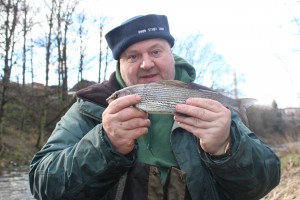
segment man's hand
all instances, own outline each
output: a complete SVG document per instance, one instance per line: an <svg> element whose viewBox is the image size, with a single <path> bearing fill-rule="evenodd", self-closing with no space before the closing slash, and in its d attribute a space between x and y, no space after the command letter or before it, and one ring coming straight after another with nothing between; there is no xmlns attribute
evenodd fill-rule
<svg viewBox="0 0 300 200"><path fill-rule="evenodd" d="M135 144L135 140L139 137L147 133L150 125L150 121L146 112L139 110L133 106L141 101L140 96L136 95L130 95L121 97L109 103L109 105L105 111L104 111L102 116L103 120L103 127L110 141L117 151L124 155L130 153L133 149Z"/></svg>
<svg viewBox="0 0 300 200"><path fill-rule="evenodd" d="M217 101L209 99L197 98L189 98L186 102L186 104L178 104L176 107L176 111L180 114L175 114L174 118L179 124L182 128L190 132L200 139L200 144L202 149L208 153L214 155L220 155L224 154L226 146L230 140L230 136L231 114L230 110L225 107Z"/></svg>

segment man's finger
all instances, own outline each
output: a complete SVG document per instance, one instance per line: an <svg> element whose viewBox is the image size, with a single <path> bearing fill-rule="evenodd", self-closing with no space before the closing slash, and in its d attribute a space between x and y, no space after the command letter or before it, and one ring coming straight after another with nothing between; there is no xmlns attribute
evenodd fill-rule
<svg viewBox="0 0 300 200"><path fill-rule="evenodd" d="M109 104L110 112L112 114L116 113L124 109L125 108L132 106L140 102L141 101L141 97L138 95L137 95L133 94L135 95L130 95L124 96L114 100Z"/></svg>

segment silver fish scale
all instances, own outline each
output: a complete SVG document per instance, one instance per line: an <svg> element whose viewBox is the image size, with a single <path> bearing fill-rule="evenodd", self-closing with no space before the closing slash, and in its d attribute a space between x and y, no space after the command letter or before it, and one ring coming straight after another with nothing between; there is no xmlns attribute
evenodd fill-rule
<svg viewBox="0 0 300 200"><path fill-rule="evenodd" d="M223 102L226 106L238 103L234 102L227 97L214 92L209 92L211 91L204 92L197 90L170 85L154 84L150 84L148 85L144 85L144 87L136 87L133 92L139 94L142 100L141 103L137 104L136 107L150 113L171 114L175 114L175 108L176 104L185 103L186 100L191 97L206 98L214 99Z"/></svg>
<svg viewBox="0 0 300 200"><path fill-rule="evenodd" d="M176 104L185 102L183 98L178 98L178 95L173 91L175 90L171 87L162 87L162 85L155 85L155 87L153 87L154 85L150 88L145 87L145 91L142 96L142 101L140 104L136 105L137 107L151 113L169 113L171 114L175 112L175 108Z"/></svg>

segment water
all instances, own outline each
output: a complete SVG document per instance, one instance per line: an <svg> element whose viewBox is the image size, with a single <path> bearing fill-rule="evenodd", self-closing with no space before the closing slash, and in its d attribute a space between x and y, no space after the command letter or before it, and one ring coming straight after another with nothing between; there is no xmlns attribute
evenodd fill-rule
<svg viewBox="0 0 300 200"><path fill-rule="evenodd" d="M14 170L10 172L6 172L4 171L0 176L0 200L34 200L34 199L30 192L28 178L28 167L19 167L14 169Z"/></svg>

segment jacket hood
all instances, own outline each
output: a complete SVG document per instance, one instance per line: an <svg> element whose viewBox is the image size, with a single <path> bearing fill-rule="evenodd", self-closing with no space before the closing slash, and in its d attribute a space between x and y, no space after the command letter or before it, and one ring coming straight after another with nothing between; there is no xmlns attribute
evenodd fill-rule
<svg viewBox="0 0 300 200"><path fill-rule="evenodd" d="M95 84L77 91L76 95L77 97L82 99L96 104L105 107L109 106L106 100L112 93L120 89L121 89L116 79L116 77L115 72L113 72L110 77L108 81L105 81L101 83Z"/></svg>
<svg viewBox="0 0 300 200"><path fill-rule="evenodd" d="M174 55L175 63L175 80L179 80L187 83L192 82L194 81L196 76L196 72L195 68L184 59L175 54L172 55Z"/></svg>

